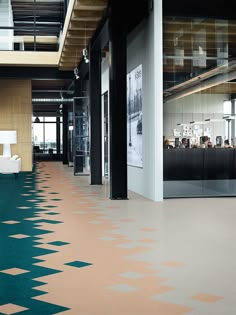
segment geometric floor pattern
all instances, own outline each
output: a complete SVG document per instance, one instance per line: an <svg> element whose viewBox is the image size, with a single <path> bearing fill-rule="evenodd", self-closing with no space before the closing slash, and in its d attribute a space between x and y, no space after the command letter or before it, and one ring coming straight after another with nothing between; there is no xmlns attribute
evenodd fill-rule
<svg viewBox="0 0 236 315"><path fill-rule="evenodd" d="M236 220L234 199L214 200L205 199L189 200L166 200L161 203L156 203L129 192L129 200L114 201L108 198L109 190L107 184L97 186L89 185L87 176L73 176L73 169L58 162L38 162L32 172L21 173L16 178L10 174L0 175L0 314L45 315L182 315L236 315L235 293L236 289L235 273L236 251L232 245L236 240L236 230L232 223Z"/></svg>
<svg viewBox="0 0 236 315"><path fill-rule="evenodd" d="M40 286L45 283L37 280L40 277L61 272L60 270L35 265L42 260L42 257L55 252L55 250L37 247L38 242L41 238L42 234L51 233L50 227L48 230L37 228L36 222L44 222L44 220L38 220L39 214L42 210L38 204L44 202L42 195L36 188L37 180L37 176L35 172L30 172L20 173L17 178L12 174L0 174L0 188L1 192L0 205L0 249L1 253L0 257L0 314L22 314L26 315L47 314L56 314L69 309L66 307L34 299L34 298L47 292L40 290ZM58 224L59 222L52 220L46 221L51 224Z"/></svg>

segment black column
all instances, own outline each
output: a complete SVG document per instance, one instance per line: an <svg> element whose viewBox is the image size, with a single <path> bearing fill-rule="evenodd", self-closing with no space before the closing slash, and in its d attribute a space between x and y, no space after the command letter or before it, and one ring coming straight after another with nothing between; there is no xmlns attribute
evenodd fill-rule
<svg viewBox="0 0 236 315"><path fill-rule="evenodd" d="M63 105L63 164L68 164L68 111L67 106Z"/></svg>
<svg viewBox="0 0 236 315"><path fill-rule="evenodd" d="M60 154L60 133L61 135L60 126L61 128L60 123L60 116L56 117L56 145L57 145L56 149L56 153L59 154Z"/></svg>
<svg viewBox="0 0 236 315"><path fill-rule="evenodd" d="M90 179L90 185L98 185L102 184L102 157L101 120L101 51L91 50L89 58L89 86L90 118L90 170L91 174Z"/></svg>
<svg viewBox="0 0 236 315"><path fill-rule="evenodd" d="M109 94L110 100L109 107L110 111L109 115L110 123L110 131L109 135L110 145L110 199L127 199L127 118L126 101L127 103L126 78L126 19L124 15L125 10L120 0L111 0L109 23L109 40L110 58L109 81Z"/></svg>
<svg viewBox="0 0 236 315"><path fill-rule="evenodd" d="M69 0L68 2L68 0L64 0L64 20L66 17L68 5ZM62 28L63 30L63 27Z"/></svg>

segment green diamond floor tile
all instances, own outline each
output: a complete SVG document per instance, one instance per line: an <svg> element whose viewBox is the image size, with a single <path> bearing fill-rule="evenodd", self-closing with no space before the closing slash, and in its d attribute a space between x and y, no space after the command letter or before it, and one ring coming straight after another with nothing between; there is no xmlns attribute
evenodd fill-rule
<svg viewBox="0 0 236 315"><path fill-rule="evenodd" d="M66 245L71 243L60 241L55 241L47 243L49 244L57 246L61 246Z"/></svg>
<svg viewBox="0 0 236 315"><path fill-rule="evenodd" d="M69 262L64 264L66 265L79 268L85 267L93 264L85 262L79 261L72 261L74 262Z"/></svg>

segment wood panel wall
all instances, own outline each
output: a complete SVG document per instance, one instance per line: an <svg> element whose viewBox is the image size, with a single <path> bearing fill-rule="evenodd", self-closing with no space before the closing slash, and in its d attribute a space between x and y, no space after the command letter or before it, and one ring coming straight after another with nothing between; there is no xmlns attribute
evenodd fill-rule
<svg viewBox="0 0 236 315"><path fill-rule="evenodd" d="M22 171L32 171L32 108L31 85L31 80L0 80L0 130L17 130L17 144L11 144L11 151L12 155L17 154L22 160ZM3 145L0 144L0 155L3 151Z"/></svg>

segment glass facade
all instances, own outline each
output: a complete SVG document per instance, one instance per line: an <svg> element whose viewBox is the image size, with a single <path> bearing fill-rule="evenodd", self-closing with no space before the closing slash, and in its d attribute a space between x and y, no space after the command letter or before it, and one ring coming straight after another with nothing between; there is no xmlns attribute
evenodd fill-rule
<svg viewBox="0 0 236 315"><path fill-rule="evenodd" d="M229 18L225 12L225 16L220 12L214 16L203 16L196 7L191 9L189 3L184 10L190 14L181 15L177 7L175 16L172 8L172 16L164 9L163 26L163 72L164 100L163 114L164 128L163 132L164 138L164 197L236 196L236 142L235 121L236 115L235 111L236 89L236 59L234 58L236 46L235 36L236 26L236 19Z"/></svg>
<svg viewBox="0 0 236 315"><path fill-rule="evenodd" d="M208 77L215 75L228 67L230 62L232 63L233 42L232 37L235 31L236 25L236 21L223 20L217 19L182 17L166 17L164 21L164 89L165 95L168 95L176 85L192 80L191 82L195 82L195 79L201 75Z"/></svg>

